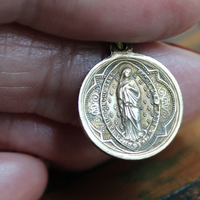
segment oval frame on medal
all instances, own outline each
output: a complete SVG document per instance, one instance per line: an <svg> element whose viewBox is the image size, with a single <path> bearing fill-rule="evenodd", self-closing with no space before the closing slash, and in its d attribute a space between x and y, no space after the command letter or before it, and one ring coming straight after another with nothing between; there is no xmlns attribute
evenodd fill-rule
<svg viewBox="0 0 200 200"><path fill-rule="evenodd" d="M150 157L158 153L168 146L177 133L181 124L183 112L183 102L181 92L177 82L173 76L166 67L156 60L150 57L130 52L118 52L112 54L110 57L103 60L92 68L84 80L81 87L79 95L79 113L82 124L86 133L96 146L108 154L122 159L137 160Z"/></svg>

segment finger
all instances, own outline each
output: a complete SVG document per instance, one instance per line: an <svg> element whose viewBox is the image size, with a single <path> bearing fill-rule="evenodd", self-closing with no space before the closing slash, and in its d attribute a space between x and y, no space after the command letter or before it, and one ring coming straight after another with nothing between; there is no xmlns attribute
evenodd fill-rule
<svg viewBox="0 0 200 200"><path fill-rule="evenodd" d="M167 44L158 42L160 43L152 43L146 44L134 45L134 51L136 52L145 54L153 57L165 65L171 72L174 75L178 82L182 92L184 104L184 109L183 122L187 122L195 118L195 117L199 116L200 112L200 87L199 83L200 71L200 53L187 50L189 49L182 48Z"/></svg>
<svg viewBox="0 0 200 200"><path fill-rule="evenodd" d="M0 150L7 151L16 151L31 154L42 158L48 161L51 166L73 171L87 169L95 166L110 158L110 157L105 154L95 147L92 143L85 135L82 130L82 129L59 123L54 122L35 115L1 114L0 117Z"/></svg>
<svg viewBox="0 0 200 200"><path fill-rule="evenodd" d="M113 1L105 0L107 1L95 0L91 1L71 0L56 1L42 0L44 1L36 0L20 0L16 1L6 0L0 0L0 23L18 22L25 25L48 33L73 39L86 40L134 42L141 42L150 41L167 38L182 32L197 22L200 18L200 2L197 0L184 1L180 0L169 0L165 1L155 0L149 1L143 0L139 1L135 0Z"/></svg>
<svg viewBox="0 0 200 200"><path fill-rule="evenodd" d="M79 89L82 81L90 69L107 55L106 49L110 49L108 45L101 43L96 43L78 42L49 37L45 35L21 29L20 35L15 27L12 31L6 27L2 27L0 41L0 88L0 111L5 112L9 112L34 113L61 122L74 124L78 120L77 102ZM200 56L194 52L161 43L150 43L148 44L142 44L134 45L135 52L141 53L152 56L162 62L172 73L177 78L182 90L185 108L184 117L186 121L200 112L199 77L200 70L199 66L200 60ZM192 91L190 88L194 88Z"/></svg>
<svg viewBox="0 0 200 200"><path fill-rule="evenodd" d="M77 105L76 105L79 88L84 77L92 67L106 55L105 45L101 43L95 43L95 44L83 42L79 43L74 41L60 39L48 36L48 35L30 31L17 26L10 30L10 26L5 26L1 28L0 37L0 90L2 106L0 104L0 111L7 112L35 113L61 122L70 123L77 120ZM110 46L106 45L108 50Z"/></svg>
<svg viewBox="0 0 200 200"><path fill-rule="evenodd" d="M45 166L43 162L31 156L21 154L17 153L0 153L0 186L1 200L23 200L21 199L38 200L43 193L47 183L47 171Z"/></svg>

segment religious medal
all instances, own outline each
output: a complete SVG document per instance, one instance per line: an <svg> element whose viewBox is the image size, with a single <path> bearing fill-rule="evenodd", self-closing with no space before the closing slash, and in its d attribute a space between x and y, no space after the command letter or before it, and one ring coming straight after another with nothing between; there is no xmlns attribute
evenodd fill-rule
<svg viewBox="0 0 200 200"><path fill-rule="evenodd" d="M124 159L135 160L147 158L158 153L168 146L177 133L182 120L183 110L183 102L181 92L176 80L166 67L153 58L132 52L132 48L130 44L114 43L111 46L111 56L103 60L94 66L88 74L82 84L79 96L79 112L81 121L85 131L94 144L109 155Z"/></svg>

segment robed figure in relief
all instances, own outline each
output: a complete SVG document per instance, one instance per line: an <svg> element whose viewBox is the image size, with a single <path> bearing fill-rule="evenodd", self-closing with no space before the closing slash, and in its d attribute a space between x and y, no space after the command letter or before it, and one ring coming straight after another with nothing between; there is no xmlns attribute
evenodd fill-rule
<svg viewBox="0 0 200 200"><path fill-rule="evenodd" d="M125 128L125 137L126 139L130 139L134 141L138 139L143 135L142 133L141 122L140 111L139 107L141 98L140 91L140 90L137 84L133 78L133 75L131 66L127 64L127 65L123 66L123 71L122 69L121 74L120 81L118 87L117 96L119 108L121 115L122 123Z"/></svg>

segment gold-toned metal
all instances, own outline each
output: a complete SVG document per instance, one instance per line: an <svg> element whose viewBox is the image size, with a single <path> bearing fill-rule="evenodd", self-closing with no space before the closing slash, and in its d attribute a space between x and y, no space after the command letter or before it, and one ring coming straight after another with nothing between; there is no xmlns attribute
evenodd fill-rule
<svg viewBox="0 0 200 200"><path fill-rule="evenodd" d="M155 155L165 148L173 139L177 133L182 120L183 110L183 102L180 89L173 75L160 63L154 59L140 54L133 53L130 44L113 43L111 46L111 56L105 59L93 67L85 79L82 85L79 96L79 112L82 124L89 138L101 149L105 152L113 156L124 159L136 160L146 158Z"/></svg>
<svg viewBox="0 0 200 200"><path fill-rule="evenodd" d="M124 50L124 44L120 42L117 42L116 45L120 51Z"/></svg>

